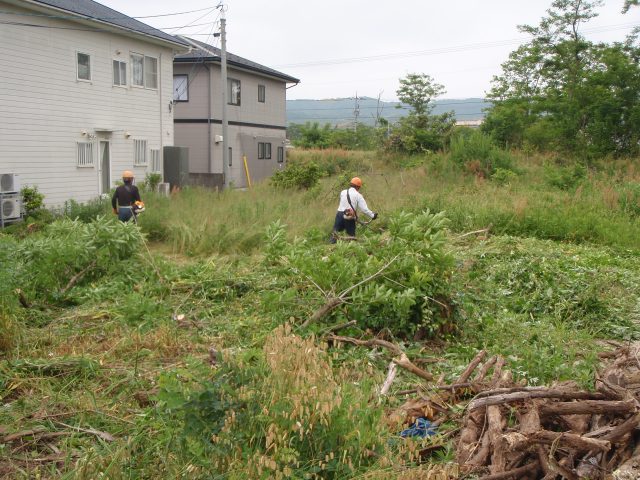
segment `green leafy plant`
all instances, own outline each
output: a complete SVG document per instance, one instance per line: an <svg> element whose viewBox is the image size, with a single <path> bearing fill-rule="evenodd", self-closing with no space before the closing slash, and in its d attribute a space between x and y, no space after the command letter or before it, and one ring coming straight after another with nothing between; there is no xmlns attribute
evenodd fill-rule
<svg viewBox="0 0 640 480"><path fill-rule="evenodd" d="M321 177L321 171L319 166L314 162L306 163L290 162L285 168L274 173L270 181L273 186L278 188L299 189L309 189L315 186Z"/></svg>
<svg viewBox="0 0 640 480"><path fill-rule="evenodd" d="M317 297L324 292L321 302L325 302L354 287L344 308L342 315L358 320L360 327L378 330L387 328L398 335L408 336L420 331L424 334L432 336L441 331L444 324L450 324L452 316L450 277L453 258L444 251L445 239L444 229L448 222L443 213L435 214L426 211L416 214L400 211L389 220L387 235L370 234L359 244L339 243L329 250L324 246L311 244L304 240L298 240L290 244L284 244L282 226L273 225L269 230L271 247L267 250L271 261L277 260L280 266L279 273L288 281L306 279L310 282L308 288L301 291L310 303L318 305Z"/></svg>
<svg viewBox="0 0 640 480"><path fill-rule="evenodd" d="M21 189L22 200L25 211L27 216L32 216L37 213L44 208L44 194L39 192L36 185L30 187L26 186Z"/></svg>

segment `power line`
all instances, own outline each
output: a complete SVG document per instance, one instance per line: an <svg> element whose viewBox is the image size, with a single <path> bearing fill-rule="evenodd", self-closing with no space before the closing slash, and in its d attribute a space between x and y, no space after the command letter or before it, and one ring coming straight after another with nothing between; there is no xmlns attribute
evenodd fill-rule
<svg viewBox="0 0 640 480"><path fill-rule="evenodd" d="M0 10L0 14L14 15L17 16L40 17L55 19L62 19L77 20L79 16L95 20L118 20L123 18L123 16L128 18L139 19L156 18L172 16L177 16L187 14L196 13L207 10L213 10L218 7L209 7L206 8L188 11L144 16L129 16L122 14L121 16L107 17L96 17L79 14L80 15L59 15L36 13L23 13Z"/></svg>
<svg viewBox="0 0 640 480"><path fill-rule="evenodd" d="M304 121L325 120L342 120L352 122L353 116L313 116L300 118L298 119ZM473 116L484 117L486 113L482 112L478 112L474 113L454 113L454 117L463 116ZM395 119L404 118L404 115L393 115L385 116L381 116L386 119ZM291 116L296 111L287 111L287 116Z"/></svg>
<svg viewBox="0 0 640 480"><path fill-rule="evenodd" d="M300 68L344 64L355 63L421 56L461 52L469 50L498 47L513 44L520 44L528 39L522 37L518 39L514 39L459 45L426 50L399 52L395 53L358 57L330 59L307 62L296 63L277 65L273 68L290 68L295 67ZM628 29L640 26L640 23L629 23L625 24L618 24L600 27L595 27L591 29L584 29L582 33L599 33L613 30Z"/></svg>

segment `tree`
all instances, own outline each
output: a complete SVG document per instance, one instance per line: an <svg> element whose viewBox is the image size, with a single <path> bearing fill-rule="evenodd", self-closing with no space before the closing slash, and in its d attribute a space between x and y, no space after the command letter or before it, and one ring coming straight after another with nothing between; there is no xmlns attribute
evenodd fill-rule
<svg viewBox="0 0 640 480"><path fill-rule="evenodd" d="M396 92L399 99L403 104L412 107L407 117L402 117L385 142L385 149L390 150L402 151L408 153L418 153L428 151L434 151L443 148L447 141L455 123L453 111L439 115L431 115L433 108L433 101L435 97L445 93L444 86L437 83L429 75L412 73L401 79L399 88Z"/></svg>
<svg viewBox="0 0 640 480"><path fill-rule="evenodd" d="M554 0L546 15L537 26L520 26L519 30L532 36L532 40L511 53L508 60L502 64L502 74L494 78L492 88L488 95L494 104L486 119L483 129L504 145L519 145L525 143L544 149L558 149L573 153L596 154L612 153L623 154L638 151L629 128L635 128L635 104L640 92L635 79L639 70L637 59L638 49L629 44L595 44L586 40L580 33L580 27L598 14L594 10L603 2L579 0ZM614 104L623 110L615 111Z"/></svg>
<svg viewBox="0 0 640 480"><path fill-rule="evenodd" d="M422 119L426 118L433 109L432 100L445 92L444 86L436 83L430 75L413 73L400 80L400 86L396 92L399 99L403 104L410 106L412 110L410 114Z"/></svg>

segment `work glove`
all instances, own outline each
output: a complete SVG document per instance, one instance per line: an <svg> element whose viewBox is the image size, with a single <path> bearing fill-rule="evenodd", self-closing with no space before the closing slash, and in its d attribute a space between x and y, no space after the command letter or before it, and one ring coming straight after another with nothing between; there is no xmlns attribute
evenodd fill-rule
<svg viewBox="0 0 640 480"><path fill-rule="evenodd" d="M373 215L372 220L376 220L374 219L378 218L378 213L374 212Z"/></svg>
<svg viewBox="0 0 640 480"><path fill-rule="evenodd" d="M118 213L117 209L115 208L113 208L113 213L117 215Z"/></svg>

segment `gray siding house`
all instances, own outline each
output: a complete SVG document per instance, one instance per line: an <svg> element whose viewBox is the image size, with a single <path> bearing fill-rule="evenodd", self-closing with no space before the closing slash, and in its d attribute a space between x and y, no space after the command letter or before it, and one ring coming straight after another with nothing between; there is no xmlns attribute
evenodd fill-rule
<svg viewBox="0 0 640 480"><path fill-rule="evenodd" d="M243 157L246 157L252 183L264 179L283 166L285 161L286 117L286 94L287 84L298 84L298 79L235 55L227 53L228 75L227 90L228 108L228 146L230 150L229 184L238 187L247 187L247 180ZM213 46L184 37L179 37L193 47L191 52L176 56L174 60L174 99L175 145L189 147L189 168L191 173L223 174L222 109L220 50Z"/></svg>
<svg viewBox="0 0 640 480"><path fill-rule="evenodd" d="M70 199L83 202L108 192L125 169L133 170L140 181L150 171L162 171L162 147L174 145L173 104L173 56L189 50L185 42L91 0L0 0L0 174L18 174L21 185L36 185L44 195L47 206L57 206Z"/></svg>

